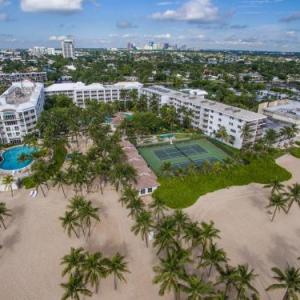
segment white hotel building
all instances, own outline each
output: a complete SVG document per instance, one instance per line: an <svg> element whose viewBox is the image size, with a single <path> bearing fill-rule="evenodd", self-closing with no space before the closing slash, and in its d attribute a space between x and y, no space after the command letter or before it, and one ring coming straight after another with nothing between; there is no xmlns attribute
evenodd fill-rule
<svg viewBox="0 0 300 300"><path fill-rule="evenodd" d="M160 106L166 104L174 106L177 110L183 107L193 112L192 125L195 128L201 129L206 135L214 137L220 127L225 127L226 130L230 137L230 144L236 148L241 148L244 143L253 143L262 137L264 132L264 128L267 117L261 114L238 108L214 101L206 99L207 92L198 90L194 94L192 90L189 94L177 91L160 86L152 86L141 89L141 94L148 96L156 96ZM242 130L247 123L250 127L251 133L251 138L245 142L242 135Z"/></svg>
<svg viewBox="0 0 300 300"><path fill-rule="evenodd" d="M139 91L143 85L138 82L121 82L111 85L103 85L99 83L95 83L87 85L81 82L76 83L62 83L54 84L46 88L45 91L46 96L60 95L64 95L70 97L76 105L81 107L85 107L86 101L91 100L101 101L106 102L121 101L122 91L130 92L131 90L135 90Z"/></svg>
<svg viewBox="0 0 300 300"><path fill-rule="evenodd" d="M14 82L0 97L0 139L1 143L20 143L25 135L29 133L34 132L37 120L44 107L44 85L41 83L35 83L30 81Z"/></svg>

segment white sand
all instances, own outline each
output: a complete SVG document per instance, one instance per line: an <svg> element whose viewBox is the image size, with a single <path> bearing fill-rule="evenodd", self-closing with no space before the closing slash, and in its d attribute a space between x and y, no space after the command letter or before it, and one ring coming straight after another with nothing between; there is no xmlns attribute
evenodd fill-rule
<svg viewBox="0 0 300 300"><path fill-rule="evenodd" d="M282 299L281 293L275 292L265 292L265 288L269 286L273 282L271 268L277 266L281 268L285 267L288 262L291 265L300 266L300 262L296 260L300 255L300 221L299 223L300 210L295 204L287 216L283 211L277 214L273 223L270 221L271 217L270 212L265 208L268 203L268 199L270 191L257 184L240 187L234 187L215 192L202 197L191 207L186 210L194 220L203 221L208 221L213 220L217 228L221 230L221 240L218 244L225 249L230 259L232 265L247 263L259 274L255 285L261 295L261 299L277 300ZM278 163L293 173L293 179L288 184L295 182L300 182L300 160L288 155L279 158Z"/></svg>
<svg viewBox="0 0 300 300"><path fill-rule="evenodd" d="M86 197L92 200L94 204L100 206L102 222L95 228L91 240L87 241L70 238L64 233L58 218L64 213L67 202L62 193L52 188L46 199L40 194L35 200L29 197L29 191L20 190L12 200L9 193L1 193L1 201L5 201L8 207L13 210L13 217L8 222L8 230L1 231L0 242L4 246L0 251L0 299L11 300L59 300L64 290L58 285L63 281L61 274L60 258L69 252L70 246L77 247L82 246L92 251L101 251L110 256L117 251L127 256L131 273L127 276L128 284L121 283L118 290L114 292L112 279L107 279L102 282L99 294L87 299L131 300L136 299L150 300L157 299L173 299L173 294L163 297L158 297L158 287L152 284L153 273L152 266L157 262L153 250L147 249L139 237L134 236L130 231L132 223L131 219L127 217L127 210L118 203L118 196L115 191L107 189L104 195L98 194L90 194ZM256 183L243 187L236 187L212 193L203 197L193 206L186 211L195 219L208 221L212 219L221 231L222 240L219 244L225 248L233 264L248 262L254 268L259 275L256 285L261 293L263 299L280 299L280 294L272 292L267 295L263 289L271 283L271 267L276 266L283 267L286 263L295 264L297 258L300 254L300 224L298 220L299 210L295 205L288 217L281 212L272 224L265 208L269 192ZM294 176L293 181L300 181L300 161L290 156L285 156L279 159L279 163L292 172ZM72 197L72 192L70 188L67 193Z"/></svg>
<svg viewBox="0 0 300 300"><path fill-rule="evenodd" d="M103 196L99 193L88 195L87 198L91 200L97 205L101 207L101 223L95 227L90 241L79 240L67 236L58 220L59 216L63 215L67 202L62 193L52 188L46 199L41 195L34 199L30 198L27 191L19 191L12 200L9 193L1 193L2 198L13 211L14 217L8 221L8 229L1 232L0 243L4 244L0 254L0 300L49 300L60 299L63 293L60 283L64 281L61 276L60 258L69 252L70 247L77 247L82 246L89 251L100 251L109 256L118 251L122 254L127 256L131 273L127 275L127 284L121 283L116 292L113 287L113 280L109 278L104 280L101 284L99 294L87 299L140 299L151 300L158 297L158 287L152 284L153 273L152 266L155 261L154 251L146 248L140 237L136 237L130 230L132 222L127 216L128 211L118 203L118 196L116 192L108 189ZM172 299L167 296L161 299ZM72 194L71 189L68 194Z"/></svg>

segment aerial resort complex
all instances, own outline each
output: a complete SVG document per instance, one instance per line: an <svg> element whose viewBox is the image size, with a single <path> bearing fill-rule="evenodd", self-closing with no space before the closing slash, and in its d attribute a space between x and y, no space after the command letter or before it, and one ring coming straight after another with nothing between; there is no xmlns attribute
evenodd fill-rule
<svg viewBox="0 0 300 300"><path fill-rule="evenodd" d="M141 0L133 5L132 1L36 0L0 1L0 21L3 30L0 39L0 300L296 300L300 298L300 52L299 2L295 1L222 1L210 0L152 1Z"/></svg>

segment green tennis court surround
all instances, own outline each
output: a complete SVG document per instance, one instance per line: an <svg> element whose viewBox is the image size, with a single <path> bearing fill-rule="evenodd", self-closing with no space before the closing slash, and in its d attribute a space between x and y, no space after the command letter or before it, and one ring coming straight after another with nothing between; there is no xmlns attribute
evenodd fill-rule
<svg viewBox="0 0 300 300"><path fill-rule="evenodd" d="M159 174L161 170L161 166L166 162L170 162L173 168L185 168L192 164L195 165L200 166L206 161L211 162L221 161L228 157L226 153L206 139L201 139L197 140L194 140L179 142L172 144L164 144L147 146L139 147L139 152L147 162L150 167L152 168L155 173Z"/></svg>

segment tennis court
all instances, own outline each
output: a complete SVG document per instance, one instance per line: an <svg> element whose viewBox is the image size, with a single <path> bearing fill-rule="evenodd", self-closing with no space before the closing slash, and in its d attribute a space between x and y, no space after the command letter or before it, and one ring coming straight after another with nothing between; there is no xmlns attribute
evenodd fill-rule
<svg viewBox="0 0 300 300"><path fill-rule="evenodd" d="M147 162L150 167L158 174L160 173L160 169L162 165L166 162L170 162L174 168L185 168L192 164L200 166L206 161L212 163L217 161L221 161L229 156L226 153L210 142L204 138L199 140L194 140L179 142L172 144L168 144L154 145L141 147L138 149L140 153Z"/></svg>

